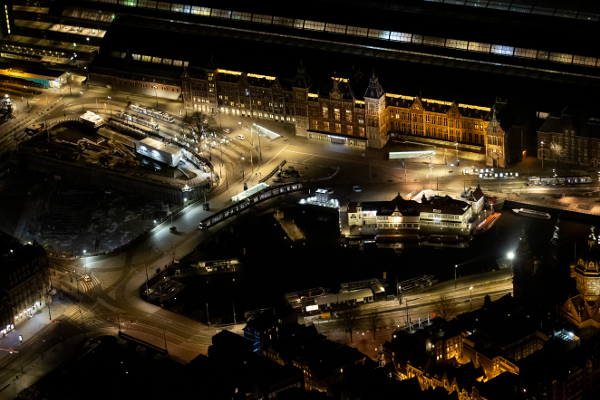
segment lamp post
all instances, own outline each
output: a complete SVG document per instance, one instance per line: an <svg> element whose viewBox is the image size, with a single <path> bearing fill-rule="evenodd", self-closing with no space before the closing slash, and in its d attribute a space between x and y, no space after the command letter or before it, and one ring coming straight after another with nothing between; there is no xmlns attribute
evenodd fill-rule
<svg viewBox="0 0 600 400"><path fill-rule="evenodd" d="M457 287L457 269L458 265L455 265L455 290Z"/></svg>
<svg viewBox="0 0 600 400"><path fill-rule="evenodd" d="M155 91L156 101L156 105L158 111L158 102L157 91L157 87L155 84L153 87Z"/></svg>
<svg viewBox="0 0 600 400"><path fill-rule="evenodd" d="M85 274L83 275L87 275L87 257L85 257L86 252L85 248L83 251L84 259L84 268Z"/></svg>
<svg viewBox="0 0 600 400"><path fill-rule="evenodd" d="M111 101L111 96L108 96L109 102L109 107L111 118L112 116L112 109L110 99Z"/></svg>
<svg viewBox="0 0 600 400"><path fill-rule="evenodd" d="M456 154L456 159L457 165L459 165L458 150L458 142L455 141Z"/></svg>
<svg viewBox="0 0 600 400"><path fill-rule="evenodd" d="M70 95L72 95L72 88L71 83L72 79L71 78L71 74L67 72L67 79L69 83Z"/></svg>
<svg viewBox="0 0 600 400"><path fill-rule="evenodd" d="M510 251L507 256L510 261L511 271L511 276L514 276L514 264L513 260L514 258L514 252Z"/></svg>
<svg viewBox="0 0 600 400"><path fill-rule="evenodd" d="M472 304L472 292L473 286L472 286L469 288L470 292L470 307L471 311L473 309Z"/></svg>
<svg viewBox="0 0 600 400"><path fill-rule="evenodd" d="M444 149L444 164L447 165L447 161L446 157L447 149Z"/></svg>
<svg viewBox="0 0 600 400"><path fill-rule="evenodd" d="M544 162L543 164L544 158L544 143L545 142L541 141L541 147L542 151L541 151L542 167L542 172L543 170L543 166Z"/></svg>
<svg viewBox="0 0 600 400"><path fill-rule="evenodd" d="M243 178L245 177L244 167L243 166L243 162L245 158L242 155L241 160L241 166L242 170Z"/></svg>
<svg viewBox="0 0 600 400"><path fill-rule="evenodd" d="M82 111L83 114L84 112L83 98L81 101ZM83 97L83 91L80 91L80 93Z"/></svg>

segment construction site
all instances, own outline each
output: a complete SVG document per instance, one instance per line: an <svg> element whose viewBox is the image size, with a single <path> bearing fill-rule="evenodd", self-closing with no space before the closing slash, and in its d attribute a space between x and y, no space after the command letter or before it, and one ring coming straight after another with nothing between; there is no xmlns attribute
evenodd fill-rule
<svg viewBox="0 0 600 400"><path fill-rule="evenodd" d="M66 119L57 121L19 145L18 159L20 169L42 172L58 180L64 180L74 184L80 184L131 193L175 205L183 205L186 201L201 197L203 191L210 187L213 177L212 166L195 159L187 159L181 150L161 137L153 138L152 133L140 128L126 126L110 120L106 124L100 116L87 111L78 119Z"/></svg>

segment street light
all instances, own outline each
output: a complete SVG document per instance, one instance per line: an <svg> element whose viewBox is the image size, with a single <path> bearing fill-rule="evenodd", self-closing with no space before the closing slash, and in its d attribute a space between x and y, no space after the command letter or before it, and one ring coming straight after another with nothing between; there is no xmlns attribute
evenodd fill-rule
<svg viewBox="0 0 600 400"><path fill-rule="evenodd" d="M545 142L541 141L541 145L542 153L541 151L542 165L542 170L543 172L543 168L544 154L544 143Z"/></svg>
<svg viewBox="0 0 600 400"><path fill-rule="evenodd" d="M245 175L245 174L243 166L243 162L245 158L242 155L241 160L240 164L241 162L241 164L243 176L244 179Z"/></svg>
<svg viewBox="0 0 600 400"><path fill-rule="evenodd" d="M155 84L153 87L155 91L156 101L156 105L158 111L158 104L157 91L157 87Z"/></svg>
<svg viewBox="0 0 600 400"><path fill-rule="evenodd" d="M456 282L457 274L457 269L458 265L455 265L455 290L457 287L457 280Z"/></svg>
<svg viewBox="0 0 600 400"><path fill-rule="evenodd" d="M456 158L457 166L459 165L458 150L458 143L456 140L455 143L454 142L456 149Z"/></svg>
<svg viewBox="0 0 600 400"><path fill-rule="evenodd" d="M470 290L470 308L472 311L473 306L472 308L472 292L473 286L471 286L469 290Z"/></svg>
<svg viewBox="0 0 600 400"><path fill-rule="evenodd" d="M85 275L87 275L87 257L85 257L86 251L84 248L83 253L85 260L85 265L84 267Z"/></svg>
<svg viewBox="0 0 600 400"><path fill-rule="evenodd" d="M110 99L111 101L111 96L108 96L109 102L109 107L111 118L112 116L112 109Z"/></svg>
<svg viewBox="0 0 600 400"><path fill-rule="evenodd" d="M83 98L81 101L82 111L83 114L84 112ZM80 93L83 97L83 91L80 91Z"/></svg>
<svg viewBox="0 0 600 400"><path fill-rule="evenodd" d="M511 267L511 276L514 276L514 261L513 263L514 256L514 252L510 251L507 256L510 261Z"/></svg>
<svg viewBox="0 0 600 400"><path fill-rule="evenodd" d="M71 76L71 74L67 72L67 79L69 83L70 93L70 95L72 95Z"/></svg>

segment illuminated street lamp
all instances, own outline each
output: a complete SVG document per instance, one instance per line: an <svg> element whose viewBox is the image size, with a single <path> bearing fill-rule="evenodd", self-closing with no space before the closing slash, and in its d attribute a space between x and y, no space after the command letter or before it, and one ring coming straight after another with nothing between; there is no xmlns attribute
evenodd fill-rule
<svg viewBox="0 0 600 400"><path fill-rule="evenodd" d="M158 104L157 91L157 87L155 84L153 87L155 91L156 101L156 105L158 111Z"/></svg>
<svg viewBox="0 0 600 400"><path fill-rule="evenodd" d="M511 276L514 276L514 261L513 263L514 256L514 252L510 251L507 256L510 261L511 267Z"/></svg>
<svg viewBox="0 0 600 400"><path fill-rule="evenodd" d="M457 280L456 282L457 274L457 269L458 265L455 265L455 290L457 287Z"/></svg>
<svg viewBox="0 0 600 400"><path fill-rule="evenodd" d="M457 166L459 165L458 150L458 143L459 142L455 141L456 154L456 160Z"/></svg>
<svg viewBox="0 0 600 400"><path fill-rule="evenodd" d="M472 311L473 306L472 308L472 292L473 286L471 286L469 290L470 290L470 308Z"/></svg>
<svg viewBox="0 0 600 400"><path fill-rule="evenodd" d="M542 167L542 172L544 167L543 168L544 154L544 143L545 142L541 141L541 145L542 153L541 151Z"/></svg>
<svg viewBox="0 0 600 400"><path fill-rule="evenodd" d="M109 102L109 107L111 118L112 116L112 109L110 100L112 99L111 96L108 96Z"/></svg>

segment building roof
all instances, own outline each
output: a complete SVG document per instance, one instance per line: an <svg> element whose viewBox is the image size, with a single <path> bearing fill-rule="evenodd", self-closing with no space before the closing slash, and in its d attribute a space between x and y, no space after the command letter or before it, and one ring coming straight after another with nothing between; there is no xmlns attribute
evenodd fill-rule
<svg viewBox="0 0 600 400"><path fill-rule="evenodd" d="M151 138L145 138L139 141L140 145L145 145L153 149L162 151L168 153L172 155L177 155L181 154L181 150L170 146L165 143L155 139Z"/></svg>

